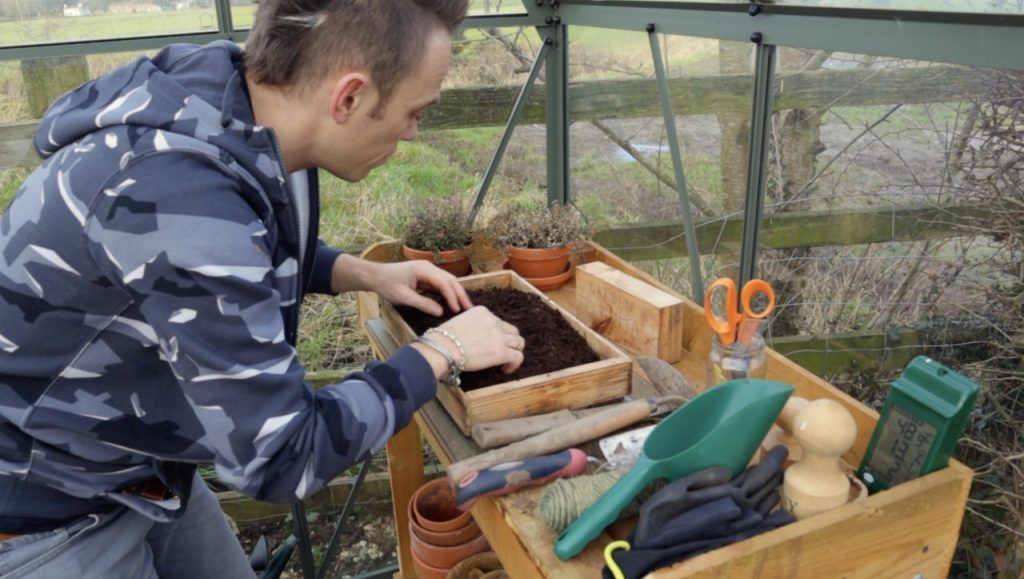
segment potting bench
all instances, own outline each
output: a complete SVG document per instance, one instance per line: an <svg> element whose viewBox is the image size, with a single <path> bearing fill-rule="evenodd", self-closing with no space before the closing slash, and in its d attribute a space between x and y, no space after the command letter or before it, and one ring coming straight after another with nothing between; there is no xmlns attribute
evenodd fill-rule
<svg viewBox="0 0 1024 579"><path fill-rule="evenodd" d="M949 570L974 472L955 460L948 467L880 493L730 546L724 547L651 574L655 577L741 578L746 577L945 577ZM481 499L471 512L511 577L593 578L600 575L603 547L612 540L625 537L636 520L627 520L613 525L579 555L567 561L558 560L552 549L557 535L546 526L537 509L545 489L533 487L503 497ZM408 537L407 503L414 490L424 482L421 433L445 466L481 452L471 439L466 437L439 403L433 400L416 413L416 419L387 445L400 564L399 577L414 577ZM796 385L795 395L809 399L832 398L851 412L858 426L857 442L843 458L850 465L860 464L879 414L773 351L768 352L767 378ZM711 333L699 306L681 296L686 306L683 327L684 357L674 365L698 390L702 389ZM384 358L398 346L379 320L375 293L359 295L359 316L377 357ZM591 244L579 261L600 261L669 292L669 288L596 244ZM547 294L571 313L576 313L575 282ZM388 262L395 253L388 244L377 244L366 251L364 258ZM634 375L633 396L653 394L648 383ZM488 263L500 263L500 259L482 260L486 269Z"/></svg>

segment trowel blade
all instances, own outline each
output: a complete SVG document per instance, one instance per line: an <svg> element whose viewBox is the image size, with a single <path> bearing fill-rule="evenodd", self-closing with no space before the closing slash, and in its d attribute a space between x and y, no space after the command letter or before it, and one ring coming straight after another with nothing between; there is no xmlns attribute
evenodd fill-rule
<svg viewBox="0 0 1024 579"><path fill-rule="evenodd" d="M639 459L642 453L644 443L656 424L647 426L604 438L598 442L602 453L612 469L631 468Z"/></svg>

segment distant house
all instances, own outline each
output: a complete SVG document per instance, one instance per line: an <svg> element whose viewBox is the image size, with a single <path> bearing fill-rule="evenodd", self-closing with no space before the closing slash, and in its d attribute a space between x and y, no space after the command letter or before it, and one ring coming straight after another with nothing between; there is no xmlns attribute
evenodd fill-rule
<svg viewBox="0 0 1024 579"><path fill-rule="evenodd" d="M113 14L150 13L160 12L161 8L156 4L152 3L118 2L109 4L108 13Z"/></svg>
<svg viewBox="0 0 1024 579"><path fill-rule="evenodd" d="M63 5L63 15L70 17L86 16L90 14L89 9L85 7L80 3L73 5Z"/></svg>

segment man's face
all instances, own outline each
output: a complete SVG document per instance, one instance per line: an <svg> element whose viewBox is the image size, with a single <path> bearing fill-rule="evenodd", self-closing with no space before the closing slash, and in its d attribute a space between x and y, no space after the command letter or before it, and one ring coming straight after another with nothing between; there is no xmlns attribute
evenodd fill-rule
<svg viewBox="0 0 1024 579"><path fill-rule="evenodd" d="M321 166L341 178L352 182L361 180L373 169L383 164L395 153L399 140L413 140L417 134L420 115L439 100L442 83L448 71L451 51L450 36L439 28L428 38L421 63L396 85L391 98L375 118L371 115L379 100L377 92L371 81L366 98L344 129L338 132L338 141L331 154L332 158L324 160Z"/></svg>

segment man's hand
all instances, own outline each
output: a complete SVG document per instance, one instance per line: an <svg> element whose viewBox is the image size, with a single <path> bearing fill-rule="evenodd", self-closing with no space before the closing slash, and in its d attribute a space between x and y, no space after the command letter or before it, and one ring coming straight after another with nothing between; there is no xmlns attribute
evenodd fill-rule
<svg viewBox="0 0 1024 579"><path fill-rule="evenodd" d="M465 371L477 371L498 365L504 373L512 373L522 364L525 341L515 326L500 319L484 306L475 306L439 326L445 333L430 332L430 339L447 349L457 362L463 365ZM439 377L448 372L447 362L438 354L423 344L413 343L413 347L418 349L435 369L435 375Z"/></svg>
<svg viewBox="0 0 1024 579"><path fill-rule="evenodd" d="M472 307L470 298L455 276L424 260L415 260L392 263L373 262L344 254L335 261L332 272L332 289L337 292L358 290L375 292L392 304L412 306L434 316L440 316L443 312L441 305L419 293L418 289L434 289L442 295L451 311L462 312Z"/></svg>

